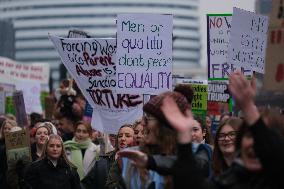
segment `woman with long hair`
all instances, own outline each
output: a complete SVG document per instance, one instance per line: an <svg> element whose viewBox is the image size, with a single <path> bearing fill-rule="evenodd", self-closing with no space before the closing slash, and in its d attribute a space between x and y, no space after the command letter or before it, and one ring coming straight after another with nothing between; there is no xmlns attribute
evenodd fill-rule
<svg viewBox="0 0 284 189"><path fill-rule="evenodd" d="M40 125L35 128L34 136L35 142L31 145L31 149L32 161L34 161L40 158L43 151L43 148L45 143L47 139L50 134L53 134L52 128L53 124L49 122L46 122L39 124Z"/></svg>
<svg viewBox="0 0 284 189"><path fill-rule="evenodd" d="M214 175L216 176L222 173L230 167L237 153L235 147L236 137L240 128L243 123L243 120L239 118L235 117L231 117L225 119L221 121L217 129L215 138L214 143L213 158L212 156L213 163L212 163Z"/></svg>
<svg viewBox="0 0 284 189"><path fill-rule="evenodd" d="M29 188L36 189L63 189L61 188L68 189L80 189L80 180L76 170L76 167L70 162L66 156L61 137L59 135L51 134L48 138L44 146L42 155L40 159L34 162L28 167L24 176L25 183L27 184Z"/></svg>
<svg viewBox="0 0 284 189"><path fill-rule="evenodd" d="M234 189L238 188L251 189L279 189L284 187L282 172L284 168L283 162L284 156L284 120L283 116L279 114L274 117L269 115L265 116L261 115L254 103L254 99L256 91L256 84L254 78L250 83L241 72L231 73L229 80L229 89L235 100L238 106L243 112L245 122L240 129L236 139L236 148L239 152L230 168L225 172L218 176L213 178L213 182L200 176L199 171L195 165L191 149L191 145L192 137L186 132L192 125L194 120L190 114L184 115L180 112L172 99L166 99L163 104L162 109L168 120L178 133L178 158L175 164L174 179L175 188L196 188L205 189L209 188L222 189Z"/></svg>

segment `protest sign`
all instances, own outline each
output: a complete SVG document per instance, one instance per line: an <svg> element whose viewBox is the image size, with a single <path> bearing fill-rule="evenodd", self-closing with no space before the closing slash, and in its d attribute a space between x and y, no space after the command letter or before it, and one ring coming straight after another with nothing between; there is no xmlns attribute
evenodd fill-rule
<svg viewBox="0 0 284 189"><path fill-rule="evenodd" d="M265 54L267 37L268 23L268 17L266 16L260 15L247 11L236 8L234 8L233 11L232 26L231 30L229 47L228 52L228 57L227 62L230 62L235 65L241 66L245 69L255 71L259 73L264 73L265 67Z"/></svg>
<svg viewBox="0 0 284 189"><path fill-rule="evenodd" d="M22 127L28 126L27 116L25 108L25 104L24 100L23 93L22 91L17 91L13 92L13 104L15 109L16 119L19 126Z"/></svg>
<svg viewBox="0 0 284 189"><path fill-rule="evenodd" d="M83 94L94 110L93 109L92 126L96 129L102 132L116 134L119 127L126 123L131 123L142 116L142 95L134 95L122 93L117 93L115 89L117 84L116 77L116 64L114 60L116 51L116 39L102 39L88 38L84 39L70 38L62 38L54 36L50 36L50 37L64 64L68 71L75 80Z"/></svg>
<svg viewBox="0 0 284 189"><path fill-rule="evenodd" d="M117 90L120 92L136 94L138 90L140 94L158 94L172 89L172 41L173 19L173 15L145 14L119 14L117 18Z"/></svg>
<svg viewBox="0 0 284 189"><path fill-rule="evenodd" d="M5 91L0 91L0 115L6 114L5 113L5 108L6 102L5 104L6 98Z"/></svg>
<svg viewBox="0 0 284 189"><path fill-rule="evenodd" d="M195 116L200 117L205 121L205 119L207 111L207 95L208 97L207 88L207 80L188 79L184 78L177 78L176 81L177 84L190 84L194 91L194 94L191 106L192 111Z"/></svg>
<svg viewBox="0 0 284 189"><path fill-rule="evenodd" d="M15 115L15 109L14 107L12 94L8 94L10 93L6 94L5 110L5 114L11 114Z"/></svg>
<svg viewBox="0 0 284 189"><path fill-rule="evenodd" d="M263 85L264 89L270 91L284 91L284 56L283 52L284 44L284 16L283 1L277 0L272 1L272 9L270 14L270 18L268 34L268 42L266 52L266 63L265 67L266 73L264 76Z"/></svg>
<svg viewBox="0 0 284 189"><path fill-rule="evenodd" d="M32 159L31 158L30 144L29 137L29 132L25 129L21 129L23 130L5 133L5 140L6 150L7 162L8 166L10 166L15 165L18 160L29 161L29 163Z"/></svg>
<svg viewBox="0 0 284 189"><path fill-rule="evenodd" d="M272 2L271 0L272 6L272 10L270 11L269 22L269 27L276 28L284 27L284 4L283 0L273 0Z"/></svg>
<svg viewBox="0 0 284 189"><path fill-rule="evenodd" d="M274 91L283 91L284 89L284 56L283 52L284 46L284 27L283 29L279 28L280 29L270 29L269 32L269 41L267 46L266 63L266 73L264 77L264 80L263 85L265 90Z"/></svg>
<svg viewBox="0 0 284 189"><path fill-rule="evenodd" d="M49 119L53 119L53 113L55 105L55 103L54 98L50 96L46 96L44 99L45 105L45 118Z"/></svg>
<svg viewBox="0 0 284 189"><path fill-rule="evenodd" d="M21 80L27 80L38 81L42 84L48 84L49 80L49 75L50 73L48 64L39 63L27 64L18 63L10 59L2 57L0 57L0 79L1 83L12 84L14 84L16 79Z"/></svg>
<svg viewBox="0 0 284 189"><path fill-rule="evenodd" d="M242 67L235 65L230 62L227 62L228 50L230 35L231 28L232 14L207 14L207 32L208 36L207 40L207 46L208 68L208 79L215 79L228 78L229 74L237 69L242 71L246 75L251 75L251 70L247 70Z"/></svg>
<svg viewBox="0 0 284 189"><path fill-rule="evenodd" d="M215 134L220 121L220 118L222 114L231 114L232 110L232 98L229 92L228 87L228 80L222 80L224 81L219 80L215 80L213 81L209 80L208 83L208 98L207 111L207 115L211 118L212 122L211 128L211 132L214 136Z"/></svg>
<svg viewBox="0 0 284 189"><path fill-rule="evenodd" d="M208 81L208 99L207 110L209 115L220 115L224 113L228 113L232 111L231 101L231 97L229 92L227 84L228 84L228 81Z"/></svg>
<svg viewBox="0 0 284 189"><path fill-rule="evenodd" d="M16 90L20 90L23 91L23 95L24 99L26 113L29 114L33 113L34 112L41 114L42 114L42 107L40 99L41 87L39 82L33 81L23 81L17 80L15 84L16 88Z"/></svg>
<svg viewBox="0 0 284 189"><path fill-rule="evenodd" d="M78 29L71 29L70 31L69 29L68 36L66 37L71 38L90 38L91 36L86 32L82 30Z"/></svg>

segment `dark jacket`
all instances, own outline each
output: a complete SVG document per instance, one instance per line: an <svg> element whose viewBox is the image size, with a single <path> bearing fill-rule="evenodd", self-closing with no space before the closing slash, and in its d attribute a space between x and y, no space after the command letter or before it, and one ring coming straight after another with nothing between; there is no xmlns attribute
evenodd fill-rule
<svg viewBox="0 0 284 189"><path fill-rule="evenodd" d="M249 171L239 163L234 163L226 172L215 178L211 181L204 179L200 173L193 157L191 148L191 144L178 145L178 159L175 164L174 173L174 180L175 188L184 189L182 188L215 189L279 189L284 188L283 175L284 166L283 162L284 158L284 137L278 132L265 126L263 120L260 119L253 125L249 129L254 139L254 149L257 156L261 161L263 169L259 173Z"/></svg>
<svg viewBox="0 0 284 189"><path fill-rule="evenodd" d="M28 167L26 173L25 171L24 179L26 183L30 188L35 189L60 189L64 188L65 189L80 189L80 180L76 170L75 169L70 167L63 159L59 159L56 168L48 158L43 158L45 159L38 160L34 162Z"/></svg>
<svg viewBox="0 0 284 189"><path fill-rule="evenodd" d="M194 153L194 156L196 163L204 176L207 177L211 177L212 171L211 158L212 160L212 151L211 147L207 144L196 144L195 149L193 149ZM173 167L175 162L177 158L175 155L170 156L158 155L149 155L148 158L148 163L147 168L156 172L162 175L171 175L173 172Z"/></svg>
<svg viewBox="0 0 284 189"><path fill-rule="evenodd" d="M122 177L122 172L119 164L119 160L117 160L113 162L110 168L106 182L105 188L108 189L126 189L126 187L124 181Z"/></svg>
<svg viewBox="0 0 284 189"><path fill-rule="evenodd" d="M5 141L4 139L0 139L0 183L1 189L6 189L7 187L6 170L7 172L7 163L6 152Z"/></svg>
<svg viewBox="0 0 284 189"><path fill-rule="evenodd" d="M93 167L89 172L81 181L81 182L85 189L95 189L93 188L100 189L104 189L110 168L112 164L114 161L114 154L111 153L111 154L100 156L100 159L95 163Z"/></svg>
<svg viewBox="0 0 284 189"><path fill-rule="evenodd" d="M39 159L40 158L37 154L36 151L37 153L36 143L33 143L31 146L31 151L32 161L35 161Z"/></svg>

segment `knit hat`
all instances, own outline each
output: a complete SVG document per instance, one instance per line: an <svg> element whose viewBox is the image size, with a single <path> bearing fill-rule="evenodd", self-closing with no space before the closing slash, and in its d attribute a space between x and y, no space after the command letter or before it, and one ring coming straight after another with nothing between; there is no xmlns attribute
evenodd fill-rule
<svg viewBox="0 0 284 189"><path fill-rule="evenodd" d="M182 93L178 92L165 92L161 94L150 99L143 107L143 111L146 113L150 114L156 118L167 127L171 128L171 127L160 108L162 104L163 99L168 96L173 98L177 104L181 112L185 113L186 109L189 109L190 107L190 106L186 98Z"/></svg>
<svg viewBox="0 0 284 189"><path fill-rule="evenodd" d="M47 129L48 131L48 135L53 134L57 134L57 131L55 126L50 122L44 122L40 124L39 125L39 126L35 128L34 135L35 135L38 129L43 127Z"/></svg>
<svg viewBox="0 0 284 189"><path fill-rule="evenodd" d="M191 104L193 99L194 91L191 85L189 84L177 84L174 89L175 92L178 92L184 95L188 101L189 104Z"/></svg>

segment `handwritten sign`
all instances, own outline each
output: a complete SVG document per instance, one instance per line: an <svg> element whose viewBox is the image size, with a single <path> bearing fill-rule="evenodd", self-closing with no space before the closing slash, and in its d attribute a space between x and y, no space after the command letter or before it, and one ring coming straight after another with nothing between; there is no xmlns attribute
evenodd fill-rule
<svg viewBox="0 0 284 189"><path fill-rule="evenodd" d="M284 28L282 28L278 27L278 28L269 29L269 38L267 47L266 62L266 73L264 76L264 80L263 85L265 90L274 91L283 91L284 89L284 56L283 52L284 46Z"/></svg>
<svg viewBox="0 0 284 189"><path fill-rule="evenodd" d="M23 127L28 126L27 116L26 112L24 99L22 91L17 91L13 92L13 104L15 108L16 119L19 126Z"/></svg>
<svg viewBox="0 0 284 189"><path fill-rule="evenodd" d="M14 84L16 79L21 80L29 80L38 81L42 84L48 84L49 80L49 73L50 75L49 69L49 65L47 64L40 63L26 64L18 63L10 59L2 57L0 57L0 79L1 83Z"/></svg>
<svg viewBox="0 0 284 189"><path fill-rule="evenodd" d="M233 12L232 25L228 55L228 62L237 65L242 66L246 69L255 71L260 73L264 73L265 67L265 57L267 36L268 22L268 17L239 9L234 7Z"/></svg>
<svg viewBox="0 0 284 189"><path fill-rule="evenodd" d="M132 94L136 94L138 90L140 94L158 94L162 92L172 90L172 41L173 19L173 15L145 14L119 14L117 18L117 90L120 92L124 92Z"/></svg>
<svg viewBox="0 0 284 189"><path fill-rule="evenodd" d="M116 39L98 39L92 38L80 39L62 38L54 36L50 36L50 38L54 44L55 47L59 53L62 61L67 69L78 85L83 94L94 110L92 118L93 119L92 126L98 130L107 133L112 133L116 134L120 126L126 123L130 123L142 116L142 95L134 95L122 93L117 93L115 89L117 84L116 75L116 65L115 61L116 47Z"/></svg>
<svg viewBox="0 0 284 189"><path fill-rule="evenodd" d="M24 129L22 130L13 132L5 133L5 141L7 156L7 160L8 166L14 164L19 160L21 159L25 161L31 161L31 153L30 149L29 132Z"/></svg>
<svg viewBox="0 0 284 189"><path fill-rule="evenodd" d="M207 48L208 58L208 79L215 78L228 78L229 74L237 70L241 70L244 75L251 75L251 69L247 70L244 68L231 63L227 61L229 41L230 37L231 28L232 14L208 14L207 16L208 50Z"/></svg>
<svg viewBox="0 0 284 189"><path fill-rule="evenodd" d="M275 27L279 28L280 27L284 27L284 4L283 0L273 0L272 2L271 0L272 6L272 10L271 10L269 18L270 22L269 21L269 26L275 28Z"/></svg>
<svg viewBox="0 0 284 189"><path fill-rule="evenodd" d="M23 91L23 95L25 104L26 113L29 114L33 113L34 112L41 114L43 112L41 103L40 99L41 87L39 82L29 81L16 81L15 86L16 84L16 90L19 90Z"/></svg>

